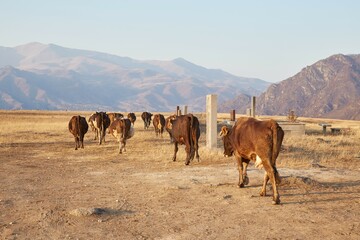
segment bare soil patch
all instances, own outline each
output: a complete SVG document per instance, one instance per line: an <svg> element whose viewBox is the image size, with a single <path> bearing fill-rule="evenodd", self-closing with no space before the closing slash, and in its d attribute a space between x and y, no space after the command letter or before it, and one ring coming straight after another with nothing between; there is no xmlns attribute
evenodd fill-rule
<svg viewBox="0 0 360 240"><path fill-rule="evenodd" d="M263 179L263 171L250 166L249 171L250 184L241 190L236 186L238 175L234 159L222 157L222 149L210 153L205 147L205 132L200 139L200 162L193 161L188 167L184 165L185 157L184 148L180 147L177 162L172 162L173 147L165 134L163 138L156 138L153 128L144 131L140 117L135 124L135 136L128 141L126 154L118 155L118 144L112 136L106 136L106 144L100 145L94 140L92 131L86 134L84 144L86 148L75 151L73 138L67 129L67 124L74 112L26 112L0 111L1 134L0 139L0 238L5 239L360 239L360 168L350 168L346 166L358 166L359 160L352 151L350 158L323 157L321 161L303 159L302 152L315 153L304 144L298 147L291 142L285 142L290 148L280 154L278 170L283 179L279 189L281 204L277 206L271 205L271 190L268 184L268 197L260 197L259 193ZM322 151L328 151L331 145L339 145L335 139L322 137L326 142L319 143ZM344 147L351 147L358 151L359 146L343 137ZM82 113L87 118L91 113Z"/></svg>

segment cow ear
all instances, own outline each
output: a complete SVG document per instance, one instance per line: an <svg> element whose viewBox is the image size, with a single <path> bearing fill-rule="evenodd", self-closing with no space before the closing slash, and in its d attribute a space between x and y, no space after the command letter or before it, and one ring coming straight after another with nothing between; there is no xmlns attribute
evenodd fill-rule
<svg viewBox="0 0 360 240"><path fill-rule="evenodd" d="M220 136L226 136L227 135L229 131L227 126L223 126L221 129L220 134Z"/></svg>

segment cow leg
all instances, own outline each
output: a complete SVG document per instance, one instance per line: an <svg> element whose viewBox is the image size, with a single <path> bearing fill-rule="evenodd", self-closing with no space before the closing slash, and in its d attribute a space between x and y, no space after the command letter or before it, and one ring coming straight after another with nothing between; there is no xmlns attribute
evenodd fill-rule
<svg viewBox="0 0 360 240"><path fill-rule="evenodd" d="M243 171L243 162L242 157L237 157L236 155L237 164L239 175L239 179L238 186L239 188L243 188L245 185L244 186Z"/></svg>
<svg viewBox="0 0 360 240"><path fill-rule="evenodd" d="M98 130L96 128L95 131L94 140L97 140L98 134Z"/></svg>
<svg viewBox="0 0 360 240"><path fill-rule="evenodd" d="M266 171L265 171L264 175L264 179L262 188L260 192L260 196L266 196L266 186L269 179L269 177Z"/></svg>
<svg viewBox="0 0 360 240"><path fill-rule="evenodd" d="M122 141L122 144L123 152L126 152L126 142L124 138Z"/></svg>
<svg viewBox="0 0 360 240"><path fill-rule="evenodd" d="M199 157L200 159L198 151L198 144L196 147L195 153L196 151L196 158L199 163Z"/></svg>
<svg viewBox="0 0 360 240"><path fill-rule="evenodd" d="M78 137L74 137L75 143L75 150L77 150L78 149L77 138Z"/></svg>
<svg viewBox="0 0 360 240"><path fill-rule="evenodd" d="M249 160L247 159L243 161L243 179L244 185L248 185L249 183L249 179L247 175L247 169L249 162Z"/></svg>
<svg viewBox="0 0 360 240"><path fill-rule="evenodd" d="M119 144L119 154L122 154L122 147L123 149L122 145L122 141L120 139Z"/></svg>
<svg viewBox="0 0 360 240"><path fill-rule="evenodd" d="M99 145L103 144L101 143L104 142L105 144L105 136L106 130L101 130L100 133L99 141Z"/></svg>
<svg viewBox="0 0 360 240"><path fill-rule="evenodd" d="M98 137L99 145L101 145L102 141L102 131L99 130L98 133Z"/></svg>
<svg viewBox="0 0 360 240"><path fill-rule="evenodd" d="M266 171L273 189L273 199L272 204L279 204L280 202L280 196L277 189L276 179L275 175L275 171L273 167L273 166L270 165L269 161L266 161L265 164L263 160L263 165ZM263 187L264 189L264 186Z"/></svg>
<svg viewBox="0 0 360 240"><path fill-rule="evenodd" d="M80 137L78 135L77 140L77 142L78 148L82 147L80 145Z"/></svg>
<svg viewBox="0 0 360 240"><path fill-rule="evenodd" d="M178 144L175 140L174 142L174 150L173 161L176 161L176 155L178 151Z"/></svg>
<svg viewBox="0 0 360 240"><path fill-rule="evenodd" d="M83 139L84 139L84 135L80 135L80 142L81 146L79 147L84 148Z"/></svg>
<svg viewBox="0 0 360 240"><path fill-rule="evenodd" d="M189 142L187 145L186 143L185 150L187 154L186 160L185 161L185 165L189 165L190 161L194 158L194 149L190 146Z"/></svg>

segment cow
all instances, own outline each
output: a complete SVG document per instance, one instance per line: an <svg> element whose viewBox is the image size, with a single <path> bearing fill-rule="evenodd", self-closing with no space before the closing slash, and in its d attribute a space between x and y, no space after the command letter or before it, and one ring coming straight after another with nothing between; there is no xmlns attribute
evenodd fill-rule
<svg viewBox="0 0 360 240"><path fill-rule="evenodd" d="M153 124L155 131L156 136L159 136L160 134L161 138L164 130L165 124L165 119L164 115L160 114L155 114L153 120Z"/></svg>
<svg viewBox="0 0 360 240"><path fill-rule="evenodd" d="M110 120L106 112L96 112L90 116L89 121L91 127L95 132L95 136L94 140L98 139L99 141L99 145L101 145L103 141L105 142L106 129L108 128L110 124Z"/></svg>
<svg viewBox="0 0 360 240"><path fill-rule="evenodd" d="M141 117L144 122L144 129L148 129L150 126L151 121L151 117L154 116L149 112L143 112L141 116Z"/></svg>
<svg viewBox="0 0 360 240"><path fill-rule="evenodd" d="M266 185L270 178L273 190L273 197L272 204L280 204L280 196L276 185L280 183L280 177L276 167L276 160L280 151L280 150L284 136L284 132L280 126L273 120L266 120L262 121L251 118L243 117L238 119L232 128L225 126L222 127L220 135L222 137L224 149L224 156L228 157L234 155L237 161L239 176L238 186L242 188L248 183L247 172L247 167L250 161L255 162L255 167L261 168L263 166L265 170L264 180L262 188L260 192L260 196L266 196Z"/></svg>
<svg viewBox="0 0 360 240"><path fill-rule="evenodd" d="M128 112L127 118L128 116L128 120L129 118L134 127L135 120L136 122L136 117L135 113L131 112L129 114Z"/></svg>
<svg viewBox="0 0 360 240"><path fill-rule="evenodd" d="M107 113L108 116L110 120L110 125L114 120L119 119L124 117L124 115L120 113Z"/></svg>
<svg viewBox="0 0 360 240"><path fill-rule="evenodd" d="M71 133L72 133L75 139L75 150L76 150L81 147L82 148L84 148L84 146L83 142L84 136L87 132L88 130L88 126L87 122L85 118L79 115L77 116L73 116L70 120L68 124L68 128L70 132Z"/></svg>
<svg viewBox="0 0 360 240"><path fill-rule="evenodd" d="M185 161L185 165L189 165L190 161L194 158L196 152L196 157L199 162L198 146L198 142L200 135L200 130L198 118L190 114L186 115L182 115L178 116L174 119L171 119L170 122L172 124L171 135L173 140L174 146L174 150L173 161L176 161L176 156L178 149L178 144L183 145L184 143L187 156Z"/></svg>
<svg viewBox="0 0 360 240"><path fill-rule="evenodd" d="M130 120L128 119L116 119L109 127L109 132L118 140L119 144L119 154L122 154L123 151L126 152L126 147L125 149L126 144L126 140L131 138L134 134L134 128Z"/></svg>

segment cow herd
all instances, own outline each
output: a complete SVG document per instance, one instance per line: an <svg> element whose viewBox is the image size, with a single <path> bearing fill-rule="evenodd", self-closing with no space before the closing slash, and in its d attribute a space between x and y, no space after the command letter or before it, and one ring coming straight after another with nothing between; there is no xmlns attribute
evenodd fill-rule
<svg viewBox="0 0 360 240"><path fill-rule="evenodd" d="M235 156L237 162L239 174L239 179L238 186L242 188L249 183L249 179L247 175L247 167L250 161L255 162L255 167L262 167L265 169L264 180L260 195L265 197L267 183L270 179L273 191L273 204L280 204L280 197L277 186L280 182L280 177L276 167L276 160L279 154L284 136L284 132L280 126L273 120L258 120L254 118L242 117L237 120L233 126L222 126L220 134L223 140L224 156ZM94 139L98 140L101 145L105 140L106 130L118 140L119 144L119 153L125 152L126 140L134 136L134 126L137 116L133 113L129 113L125 118L123 114L115 113L96 112L89 117L88 122L84 117L78 116L73 116L70 120L68 126L69 130L73 135L75 139L75 151L79 148L84 148L83 139L88 130L88 124L95 134ZM170 142L174 144L174 150L173 161L176 161L176 155L178 151L178 145L185 145L186 157L185 164L188 165L195 157L199 162L199 150L200 124L198 118L191 114L176 116L178 115L171 115L166 118L161 114L153 114L149 112L144 112L140 115L144 123L144 129L149 129L152 120L156 136L162 136L165 129L170 137Z"/></svg>
<svg viewBox="0 0 360 240"><path fill-rule="evenodd" d="M83 139L88 130L89 125L94 134L94 140L98 140L99 145L105 142L105 135L108 133L115 137L119 143L119 154L120 154L126 151L126 140L134 136L134 126L136 119L136 115L133 113L129 113L126 118L122 113L119 113L94 112L89 118L87 122L83 116L73 116L69 122L69 130L73 135L75 139L75 151L79 148L84 148ZM172 115L165 119L164 115L160 114L153 114L149 112L144 112L140 115L144 123L144 129L148 129L152 121L156 136L162 136L165 129L169 134L171 143L174 143L174 152L173 161L176 161L176 156L178 149L178 144L185 145L185 150L187 154L185 164L188 165L195 155L199 162L198 145L200 134L199 122L197 118L191 114L183 115L180 116Z"/></svg>

